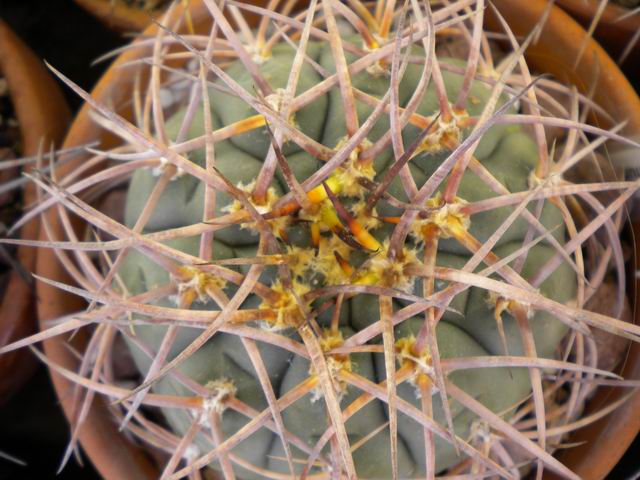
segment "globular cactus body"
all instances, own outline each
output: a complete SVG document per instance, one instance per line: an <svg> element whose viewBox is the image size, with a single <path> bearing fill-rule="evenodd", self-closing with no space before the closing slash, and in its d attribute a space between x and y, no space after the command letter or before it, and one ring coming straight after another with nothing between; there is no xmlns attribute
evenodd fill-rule
<svg viewBox="0 0 640 480"><path fill-rule="evenodd" d="M496 306L482 288L471 288L456 296L436 330L441 359L505 354L495 317ZM269 406L251 361L238 336L219 332L178 368L186 375L202 385L225 378L235 386L235 396L260 412ZM518 126L494 126L484 134L474 156L511 192L527 191L538 159L535 141ZM349 276L332 275L316 265L323 261L338 264L333 248L356 268L368 258L387 253L363 252L339 240L331 231L322 233L320 250L316 253L303 212L295 212L285 227L291 245L281 242L282 250L309 255L309 268L300 270L294 281L305 287L300 294L329 285L349 281ZM532 391L527 368L484 368L458 371L450 376L451 381L495 412L507 416ZM243 189L255 183L272 142L264 126L215 144L215 167L231 183ZM153 232L195 224L203 219L205 183L185 175L170 182L144 230ZM337 86L293 115L290 124L326 147L335 148L348 138L341 90ZM259 349L277 397L281 397L313 374L309 360L277 346L259 343ZM333 335L345 340L379 320L380 305L375 295L360 294L342 303L338 330L330 333L332 309L316 318L323 335ZM285 427L312 448L330 425L324 404L312 391L282 412ZM398 419L398 474L403 478L422 478L426 472L423 427L402 413ZM255 466L282 473L289 472L283 447L276 434L262 429L230 451ZM357 474L363 478L391 478L390 435L385 427L353 452ZM215 260L256 256L259 237L256 229L247 224L216 230L213 251ZM167 270L140 254L131 252L120 274L131 294L141 293L171 281ZM354 195L336 194L362 224L374 226L370 230L384 250L393 229L378 219L403 213L382 199L368 219L356 209L369 192L361 186ZM219 90L210 89L212 129L216 130L258 114L242 100ZM345 422L346 430L352 445L370 435L389 421L387 407L376 399ZM552 357L567 328L547 312L536 312L530 319L539 357ZM257 68L275 93L285 88L295 53L288 44L279 44ZM148 169L135 172L127 196L126 223L132 228L157 182L157 172ZM385 358L382 352L349 354L336 368L347 368L377 384L385 379ZM456 145L427 148L413 157L408 166L419 189ZM575 297L575 273L564 263L540 286L543 294L562 303ZM324 163L292 142L285 142L282 151L298 182L304 181ZM470 217L468 232L482 243L486 241L513 210L501 207ZM443 237L438 244L437 266L461 269L472 253L455 238ZM353 87L379 99L390 89L389 69L380 73L364 71L352 76ZM493 252L502 259L523 246L528 224L520 218L505 232ZM464 174L457 196L468 202L480 201L496 195L471 171ZM399 104L404 107L416 89L424 66L409 63L399 87ZM451 104L456 100L463 81L458 60L444 60L444 83ZM521 275L526 279L555 254L551 246L538 244L529 251ZM491 85L475 80L470 90L467 116L480 115L491 92ZM468 439L476 416L452 400L450 406L457 435ZM559 241L565 238L561 213L547 200L539 219ZM330 45L310 43L306 53L331 75L336 71ZM507 313L503 314L508 352L513 355L524 354L516 321ZM393 332L398 345L417 336L425 318L416 316L401 323ZM439 472L461 460L449 442L436 440L436 465ZM379 182L395 160L390 146L369 161L375 172L372 181ZM135 334L157 351L166 333L166 327L140 326ZM221 418L224 437L232 436L250 420L237 412L226 411ZM254 88L254 79L239 60L228 66L227 73L249 92ZM432 119L438 110L437 94L431 84L415 112ZM184 435L193 420L188 413L167 409L163 412L174 429ZM297 95L317 85L323 77L308 64L303 65ZM168 358L177 355L195 339L200 331L181 327ZM416 385L406 381L396 389L399 397L420 409L420 395ZM154 386L156 392L179 395L188 393L178 381L167 376ZM370 146L391 129L389 115L383 115L366 138ZM234 200L224 193L216 194L216 217L232 212ZM189 238L169 245L192 255L198 255L199 238ZM407 273L405 292L422 296L423 281ZM167 123L168 138L175 138L182 123L184 110L175 114ZM278 198L289 190L280 170L270 187ZM343 408L361 396L361 392L350 386L340 393ZM140 372L147 373L150 363L149 357L131 345ZM221 307L209 298L194 300L193 308L219 311ZM394 178L388 193L403 201L408 201L399 179ZM191 139L205 134L200 111L188 133ZM404 247L419 254L423 239L413 231ZM421 130L410 124L402 132L405 145L411 145ZM277 267L270 266L260 279L265 285L275 285L278 274ZM443 426L447 425L440 400L434 395L434 419ZM205 149L191 152L188 159L205 167ZM374 108L359 103L358 118L362 124ZM259 308L263 300L252 294L242 308ZM277 332L300 341L296 327ZM255 473L237 467L239 478L258 478ZM214 448L203 436L197 440L202 452ZM408 303L394 299L395 312ZM304 458L303 452L293 447L293 458ZM436 290L441 290L448 282L436 281ZM461 128L460 142L471 129ZM302 462L295 466L299 473L304 466ZM358 38L348 37L344 41L357 42ZM229 297L236 287L227 286ZM169 298L159 303L170 307ZM272 222L274 235L281 235ZM265 329L275 328L265 320ZM348 63L356 59L347 54Z"/></svg>

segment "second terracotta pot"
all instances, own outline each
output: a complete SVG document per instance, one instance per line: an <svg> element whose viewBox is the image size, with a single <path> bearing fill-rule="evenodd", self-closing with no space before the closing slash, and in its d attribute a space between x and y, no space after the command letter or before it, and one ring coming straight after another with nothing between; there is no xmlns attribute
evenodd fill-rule
<svg viewBox="0 0 640 480"><path fill-rule="evenodd" d="M71 115L58 85L44 65L36 56L11 30L7 24L0 20L0 71L6 81L20 131L22 156L36 155L41 147L47 150L53 145L59 145L64 137L71 119ZM10 343L36 331L35 285L29 284L19 272L12 271L0 305L0 346ZM29 351L21 350L0 356L0 405L8 400L30 377L35 367L35 359ZM33 249L18 248L16 259L28 273L35 270L35 257ZM38 221L34 220L26 224L21 230L22 238L36 238L39 230ZM35 188L29 184L23 191L23 205L29 205L36 201Z"/></svg>

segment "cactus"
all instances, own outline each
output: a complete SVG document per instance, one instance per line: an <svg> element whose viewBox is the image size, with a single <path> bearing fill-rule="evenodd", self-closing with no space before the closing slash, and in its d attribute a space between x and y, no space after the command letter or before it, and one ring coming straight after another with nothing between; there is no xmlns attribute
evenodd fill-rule
<svg viewBox="0 0 640 480"><path fill-rule="evenodd" d="M204 1L215 22L210 36L179 36L165 19L153 41L149 90L136 99L136 127L67 82L92 104L102 125L126 140L124 147L95 155L127 162L107 168L84 181L59 184L36 179L46 197L32 216L59 202L117 240L46 243L60 252L73 249L85 271L91 270L85 250L116 250L81 288L60 285L101 304L83 317L98 323L79 371L91 393L78 402L80 416L97 388L118 399L123 427L170 454L162 478L180 478L208 465L228 478L286 478L310 475L326 478L425 478L454 467L466 473L519 476L519 459L570 478L576 477L550 454L564 433L572 430L592 385L579 383L582 376L613 378L612 374L583 363L584 337L594 327L638 341L639 328L583 309L600 282L611 257L623 293L624 277L614 216L637 183L605 181L573 186L561 175L606 140L633 143L618 134L572 120L589 100L545 77L532 81L519 44L506 29L514 51L496 67L482 23L485 3L455 3L433 12L425 2L397 8L392 0L381 2L372 10L355 0L346 5L331 1L318 2L296 15L229 2L237 33L214 1ZM130 176L122 225L92 209L78 194L89 186L108 185L125 174ZM104 353L116 338L123 338L143 381L131 390L116 389ZM445 58L433 48L450 34L464 37L469 58ZM545 126L567 129L562 148L545 137ZM140 405L161 406L160 426L142 415ZM261 14L263 21L254 31L242 19L245 10ZM590 192L621 192L611 204L602 205ZM163 65L170 57L191 59L182 72ZM569 111L547 93L555 89L572 102ZM179 55L163 50L169 44L181 46ZM161 92L175 100L162 104Z"/></svg>
<svg viewBox="0 0 640 480"><path fill-rule="evenodd" d="M390 146L374 157L353 155L327 181L307 194L309 207L268 222L269 233L280 240L274 254L290 255L290 274L279 274L276 266L266 268L259 281L277 292L274 301L251 294L241 308L270 312L257 325L300 342L299 329L306 325L300 307L308 314L319 311L330 297L312 295L314 289L347 284L381 286L421 298L425 285L419 270L423 246L437 251L436 266L460 269L472 257L464 242L486 242L511 213L508 209L490 209L472 221L463 206L496 196L471 172L465 173L453 202L448 202L437 192L426 203L432 207L424 219L414 219L408 239L395 257L389 253L393 229L386 228L384 219L403 213L382 199L367 213L366 199L371 190L357 180L380 183L391 167L393 154ZM515 320L505 318L503 345L494 316L497 308L509 309L504 300L488 296L485 290L473 287L455 297L436 328L440 358L524 353ZM212 337L205 346L181 364L182 373L202 384L225 379L234 385L235 396L259 411L268 407L259 378L239 337L223 332ZM537 161L536 143L518 127L494 126L484 134L475 154L480 162L514 192L526 190ZM215 145L215 166L220 175L238 189L250 195L272 143L265 127L259 127ZM530 393L531 387L526 368L457 371L449 380L495 412L509 411ZM148 232L177 228L198 223L203 217L205 184L186 174L167 185L145 227ZM324 350L338 347L348 338L379 321L383 303L364 289L364 293L343 301L337 322L335 308L314 319L316 339ZM289 123L316 142L334 149L349 140L341 91L336 87L289 118ZM419 375L432 368L428 346L415 347L425 319L413 315L389 334L397 352L398 367L414 365L415 372L398 388L397 397L420 409ZM313 447L328 427L320 385L282 413L284 427ZM266 343L259 350L274 391L282 395L307 380L313 368L305 357ZM218 277L189 268L174 278L179 284L178 305L219 311L216 298L233 297L234 290ZM259 229L251 221L215 232L212 248L215 260L258 256ZM425 476L424 439L417 422L398 417L398 474L402 477ZM130 252L119 273L130 294L138 295L170 281L170 272L141 253ZM357 474L365 478L391 478L389 432L382 430L353 455ZM240 445L238 455L255 465L284 473L288 472L282 445L272 432L265 431ZM270 107L283 97L296 52L281 43L256 68L274 91L265 99ZM417 187L421 188L451 151L436 131L416 151L408 165ZM378 384L385 379L385 355L369 352L327 357L327 368L354 373ZM216 130L254 116L256 112L241 99L213 88L210 94L212 129ZM156 170L136 170L128 190L125 220L128 227L133 228L158 181ZM538 355L549 358L566 332L565 325L544 311L531 317ZM380 402L372 402L345 424L350 443L357 442L376 431L388 416ZM321 167L322 162L291 141L284 143L281 152L297 181L302 183ZM572 269L564 262L540 287L543 293L556 301L567 302L575 296L576 282ZM482 112L492 89L475 80L467 94L476 100L449 121L457 131L446 141L459 143L469 131L454 124ZM390 87L389 74L364 71L351 78L353 88L380 99ZM521 218L497 241L495 254L502 259L523 245L528 227ZM264 201L248 198L256 208L268 213L289 188L281 173L269 183ZM400 107L405 107L420 80L422 66L409 64L397 91ZM547 245L537 244L528 253L521 276L528 278L555 253ZM308 44L306 53L330 74L336 73L330 45L314 42ZM449 407L456 435L467 438L474 417L452 402ZM166 327L144 326L135 329L139 338L157 352L167 334ZM458 459L452 444L436 440L436 469L450 467ZM436 114L439 100L432 82L415 111L427 119ZM216 194L216 217L243 210L242 203L222 191ZM463 75L444 71L442 75L449 103L453 104L462 89ZM300 71L297 94L310 90L323 79L308 63ZM255 81L239 60L228 67L227 73L249 92ZM231 411L224 416L221 429L227 437L240 429L248 419ZM562 214L547 200L540 221L548 230L562 223ZM187 412L165 412L172 427L184 435L193 419ZM351 405L362 393L339 379L336 386L341 405ZM382 117L361 144L373 146L390 129L388 117ZM199 334L185 328L176 335L169 358L174 357ZM186 395L188 391L177 380L166 377L157 384L157 392ZM175 139L184 121L184 107L166 122L167 138ZM171 247L197 257L199 246L197 237L172 242ZM149 358L132 344L135 361L142 372L149 371ZM404 202L408 200L397 175L387 192ZM187 139L204 136L203 119L194 117ZM410 126L402 131L405 146L414 143L421 130ZM446 426L445 414L439 397L432 407L435 421ZM361 237L339 212L343 206L351 220L374 238ZM205 151L192 151L189 160L204 168ZM361 124L372 114L372 108L359 108L357 121ZM408 302L383 300L396 311ZM564 227L554 231L557 239L565 238ZM347 37L342 41L357 45L358 37ZM205 439L199 439L201 450L210 450ZM248 471L238 470L240 478L251 478ZM437 280L436 291L446 286ZM347 64L357 59L347 55ZM290 288L300 299L292 298Z"/></svg>

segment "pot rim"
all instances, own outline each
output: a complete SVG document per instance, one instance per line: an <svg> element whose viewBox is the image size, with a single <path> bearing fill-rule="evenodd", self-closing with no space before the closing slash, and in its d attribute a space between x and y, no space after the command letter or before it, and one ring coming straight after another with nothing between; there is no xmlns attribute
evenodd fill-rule
<svg viewBox="0 0 640 480"><path fill-rule="evenodd" d="M71 119L71 114L59 87L46 68L30 48L0 18L0 70L7 83L9 93L20 129L22 156L36 155L40 147L49 148L49 143L61 144ZM34 286L27 283L18 272L12 271L0 304L0 345L8 344L36 331L36 315L34 303ZM23 350L0 356L0 403L4 403L29 379L35 368L36 363L30 352ZM35 268L35 256L33 250L20 246L17 250L17 260L29 273ZM39 230L39 220L35 219L23 227L20 233L22 238L36 238ZM30 204L36 201L35 186L28 184L23 190L23 204Z"/></svg>
<svg viewBox="0 0 640 480"><path fill-rule="evenodd" d="M566 13L558 8L549 18L537 42L530 49L527 56L528 63L540 70L548 71L564 81L570 81L586 94L593 85L584 80L593 79L598 88L594 89L593 99L615 119L628 119L624 131L626 135L640 135L640 98L617 65L593 38L588 42L578 67L573 69L576 52L587 32ZM640 430L640 391L638 391L619 408L599 421L576 431L570 437L570 442L587 442L578 449L564 449L556 457L583 479L602 479L609 473L621 458ZM492 0L502 14L510 17L510 24L516 34L525 35L530 29L524 26L534 18L541 18L547 2L535 1ZM640 344L632 343L621 373L625 378L640 379ZM587 407L601 406L619 399L628 391L618 388L600 388ZM594 124L612 126L605 118L595 115ZM638 324L640 316L637 306L637 293L631 299L636 301L634 323ZM637 279L633 285L633 293L637 292L640 284ZM520 4L526 2L530 8L523 10ZM546 472L547 478L557 478L550 472ZM640 252L636 244L636 260Z"/></svg>
<svg viewBox="0 0 640 480"><path fill-rule="evenodd" d="M78 5L98 19L102 23L109 28L121 32L142 32L151 22L155 15L127 5L119 1L113 4L110 0L74 0Z"/></svg>
<svg viewBox="0 0 640 480"><path fill-rule="evenodd" d="M610 29L620 29L631 35L636 32L640 25L640 14L636 14L628 17L622 20L617 20L632 10L616 4L610 0L603 11L598 26ZM562 8L568 11L582 19L591 19L598 8L598 1L590 0L591 1L577 0L557 0L557 4Z"/></svg>
<svg viewBox="0 0 640 480"><path fill-rule="evenodd" d="M99 472L107 479L127 479L154 478L157 472L140 448L119 432L115 423L107 420L109 414L106 403L97 397L80 433L80 441ZM594 40L590 38L585 53L585 66L577 69L592 72L594 61L605 66L598 72L606 107L614 118L629 118L628 130L640 131L640 99L615 64ZM577 38L582 39L586 33L575 21L557 7L553 5L543 34L527 55L530 64L546 67L561 78L576 78L566 67L569 63L560 50L573 47L574 54L580 42L570 43ZM131 87L132 69L117 70L119 66L143 54L145 49L131 49L119 56L93 90L92 97L99 100L109 99L113 105L125 105L127 98L126 89ZM492 2L509 21L520 25L526 34L535 20L540 18L547 5L546 0L494 0ZM40 324L82 307L77 298L72 301L71 308L63 306L69 297L61 291L41 282L37 286L37 294L42 300L37 307ZM85 103L75 119L64 143L65 148L100 139L107 145L113 145L114 138L97 128L89 118L89 106ZM613 467L636 433L615 439L620 456L607 451L607 465L597 471L603 475L593 477L570 455L560 457L573 469L586 478L601 478ZM73 369L77 362L65 346L62 338L55 337L44 342L45 353L56 364ZM64 282L69 280L60 264L52 261L50 253L39 249L36 270L39 275ZM55 388L68 418L72 421L69 391L71 384L59 375L52 372ZM640 429L640 418L631 410L620 415L612 429L617 432L623 426L633 424L636 432ZM559 46L556 38L552 50L545 52L540 50L546 35L563 37L569 34L571 39L566 38ZM640 345L634 344L630 353L634 360L636 374L631 378L640 378ZM192 18L197 23L203 7L201 0L191 1ZM47 217L55 234L61 235L61 225L53 212L48 212ZM65 165L59 170L61 174L74 168L81 162L80 158ZM640 410L640 391L621 410L632 404ZM158 28L152 24L142 34L146 36L153 35ZM584 81L577 86L584 91ZM42 231L39 239L46 239ZM510 11L516 10L515 19ZM124 459L116 457L120 454L124 455Z"/></svg>

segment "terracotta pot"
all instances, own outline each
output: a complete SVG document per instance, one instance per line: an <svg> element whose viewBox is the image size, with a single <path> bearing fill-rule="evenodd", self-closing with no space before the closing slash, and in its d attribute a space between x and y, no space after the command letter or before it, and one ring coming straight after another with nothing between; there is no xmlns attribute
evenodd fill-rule
<svg viewBox="0 0 640 480"><path fill-rule="evenodd" d="M609 0L597 25L594 34L598 40L615 59L621 54L628 43L640 28L640 15L636 14L621 20L617 20L631 11ZM598 9L599 0L557 0L557 4L588 29ZM635 53L626 61L630 64L636 59L640 58L640 44L636 44Z"/></svg>
<svg viewBox="0 0 640 480"><path fill-rule="evenodd" d="M559 9L555 9L538 40L527 52L527 63L537 70L551 73L564 82L572 82L583 92L588 92L591 86L589 80L594 78L594 72L598 72L595 91L593 99L617 121L628 120L624 133L630 136L637 136L640 132L640 100L627 79L606 52L594 41L589 41L577 68L573 69L577 49L585 35L585 31L565 13ZM583 479L600 479L605 477L617 463L640 430L640 392L636 392L624 405L600 421L578 431L570 438L569 442L586 442L582 447L563 450L557 457ZM543 1L534 1L493 0L516 34L525 35L531 30L531 26L543 13L545 6ZM607 389L601 388L588 405L587 414L619 399L628 392L623 389ZM640 345L631 342L629 353L621 373L625 378L640 379ZM609 126L605 118L594 118L595 124ZM637 283L630 293L631 299L636 299ZM635 323L639 321L637 303Z"/></svg>
<svg viewBox="0 0 640 480"><path fill-rule="evenodd" d="M118 431L104 402L99 397L94 403L80 435L81 443L98 470L107 479L130 480L154 477L158 473L143 452ZM589 62L579 68L576 74L569 72L565 75L565 69L571 62L584 32L570 17L554 6L544 33L535 48L531 49L529 60L538 70L551 72L570 81L584 69L591 71ZM594 53L606 68L600 68L599 87L608 94L596 98L615 118L631 118L630 128L640 128L640 100L618 69L595 42L590 40L585 58L591 60ZM133 69L116 69L121 65L147 53L141 49L128 51L119 57L100 81L92 93L93 97L111 104L124 116L128 113L126 106L132 87ZM545 6L544 0L492 0L518 33L526 33L536 23ZM39 283L36 290L42 300L38 305L38 313L41 324L81 308L82 304L78 299L44 283ZM113 140L89 119L89 108L85 105L76 118L64 145L68 147L100 139L105 147L114 145ZM65 345L66 339L57 337L44 342L45 353L55 363L72 370L77 367L77 360ZM56 280L69 283L70 279L61 265L53 259L49 251L39 249L36 268L37 274ZM637 431L638 418L627 418L626 422L630 427L616 441L615 449L621 452L612 455L610 449L601 449L600 454L606 454L607 466L598 470L598 477L602 478L629 444L632 430ZM54 386L69 419L72 384L53 372ZM196 29L202 28L210 18L200 1L191 0L191 9ZM635 345L625 374L631 378L640 378L639 347ZM48 218L58 239L63 239L62 225L55 212L49 212ZM570 451L563 459L582 475L589 477L580 462L575 462ZM640 399L639 395L609 419L625 418L631 404L635 405ZM84 160L79 158L63 166L60 173L70 172ZM585 446L576 453L589 452L585 457L594 455L591 446ZM156 27L152 26L145 31L145 36L154 35ZM588 465L591 459L584 458L584 465ZM47 239L41 231L41 240Z"/></svg>
<svg viewBox="0 0 640 480"><path fill-rule="evenodd" d="M59 144L63 139L71 119L70 112L58 86L46 68L36 56L11 30L4 22L0 19L0 71L6 80L16 117L19 124L23 157L37 154L41 141L45 149L50 147L51 142ZM0 347L36 331L36 319L34 286L28 284L18 272L12 271L0 306ZM21 350L0 357L0 404L3 403L29 379L35 368L35 360L29 351ZM27 272L32 272L35 267L35 257L33 249L19 248L17 252L17 259ZM20 232L24 239L38 236L38 220L27 223ZM23 191L23 201L26 206L36 201L34 186L27 186Z"/></svg>
<svg viewBox="0 0 640 480"><path fill-rule="evenodd" d="M75 2L98 19L109 28L121 32L141 32L151 24L153 19L160 17L163 14L161 10L151 12L147 12L137 8L130 7L121 0L75 0ZM252 13L245 13L245 18L247 18L250 24L258 21L259 16ZM248 3L256 5L266 5L268 2L261 0L248 0L243 3ZM187 3L192 2L200 3L200 0L186 0ZM298 2L299 5L304 2Z"/></svg>
<svg viewBox="0 0 640 480"><path fill-rule="evenodd" d="M151 22L152 15L139 9L130 7L119 0L114 1L110 0L75 0L75 2L98 19L109 28L121 32L136 32L144 30ZM154 16L158 15L156 12Z"/></svg>
<svg viewBox="0 0 640 480"><path fill-rule="evenodd" d="M157 467L144 450L131 442L130 438L120 432L105 401L99 395L94 401L79 433L80 443L101 475L106 479L129 480L156 479L159 474ZM134 72L132 68L118 69L119 66L147 53L146 49L128 51L119 56L96 85L92 93L94 98L110 102L123 115L130 116L128 105L133 84ZM60 290L40 282L37 286L38 304L38 320L42 329L47 321L81 309L86 305L77 297L63 294ZM116 139L99 128L90 119L88 105L84 104L79 111L64 142L65 146L85 144L97 140L101 141L100 148L114 146ZM77 357L70 352L66 338L57 337L44 342L44 353L56 364L75 371L78 365ZM47 250L37 250L36 273L68 283L73 283L61 264ZM54 387L67 418L73 424L73 394L75 385L56 373L51 372ZM199 3L191 9L194 19L202 19L202 23L195 22L196 30L209 20L205 7ZM58 171L61 177L76 168L85 160L80 156L60 167ZM47 216L55 235L62 235L63 230L59 217L51 210ZM82 349L84 344L82 336L77 334L74 338L74 347ZM154 35L158 28L154 24L145 31L145 35ZM45 232L40 232L40 239L46 238Z"/></svg>

